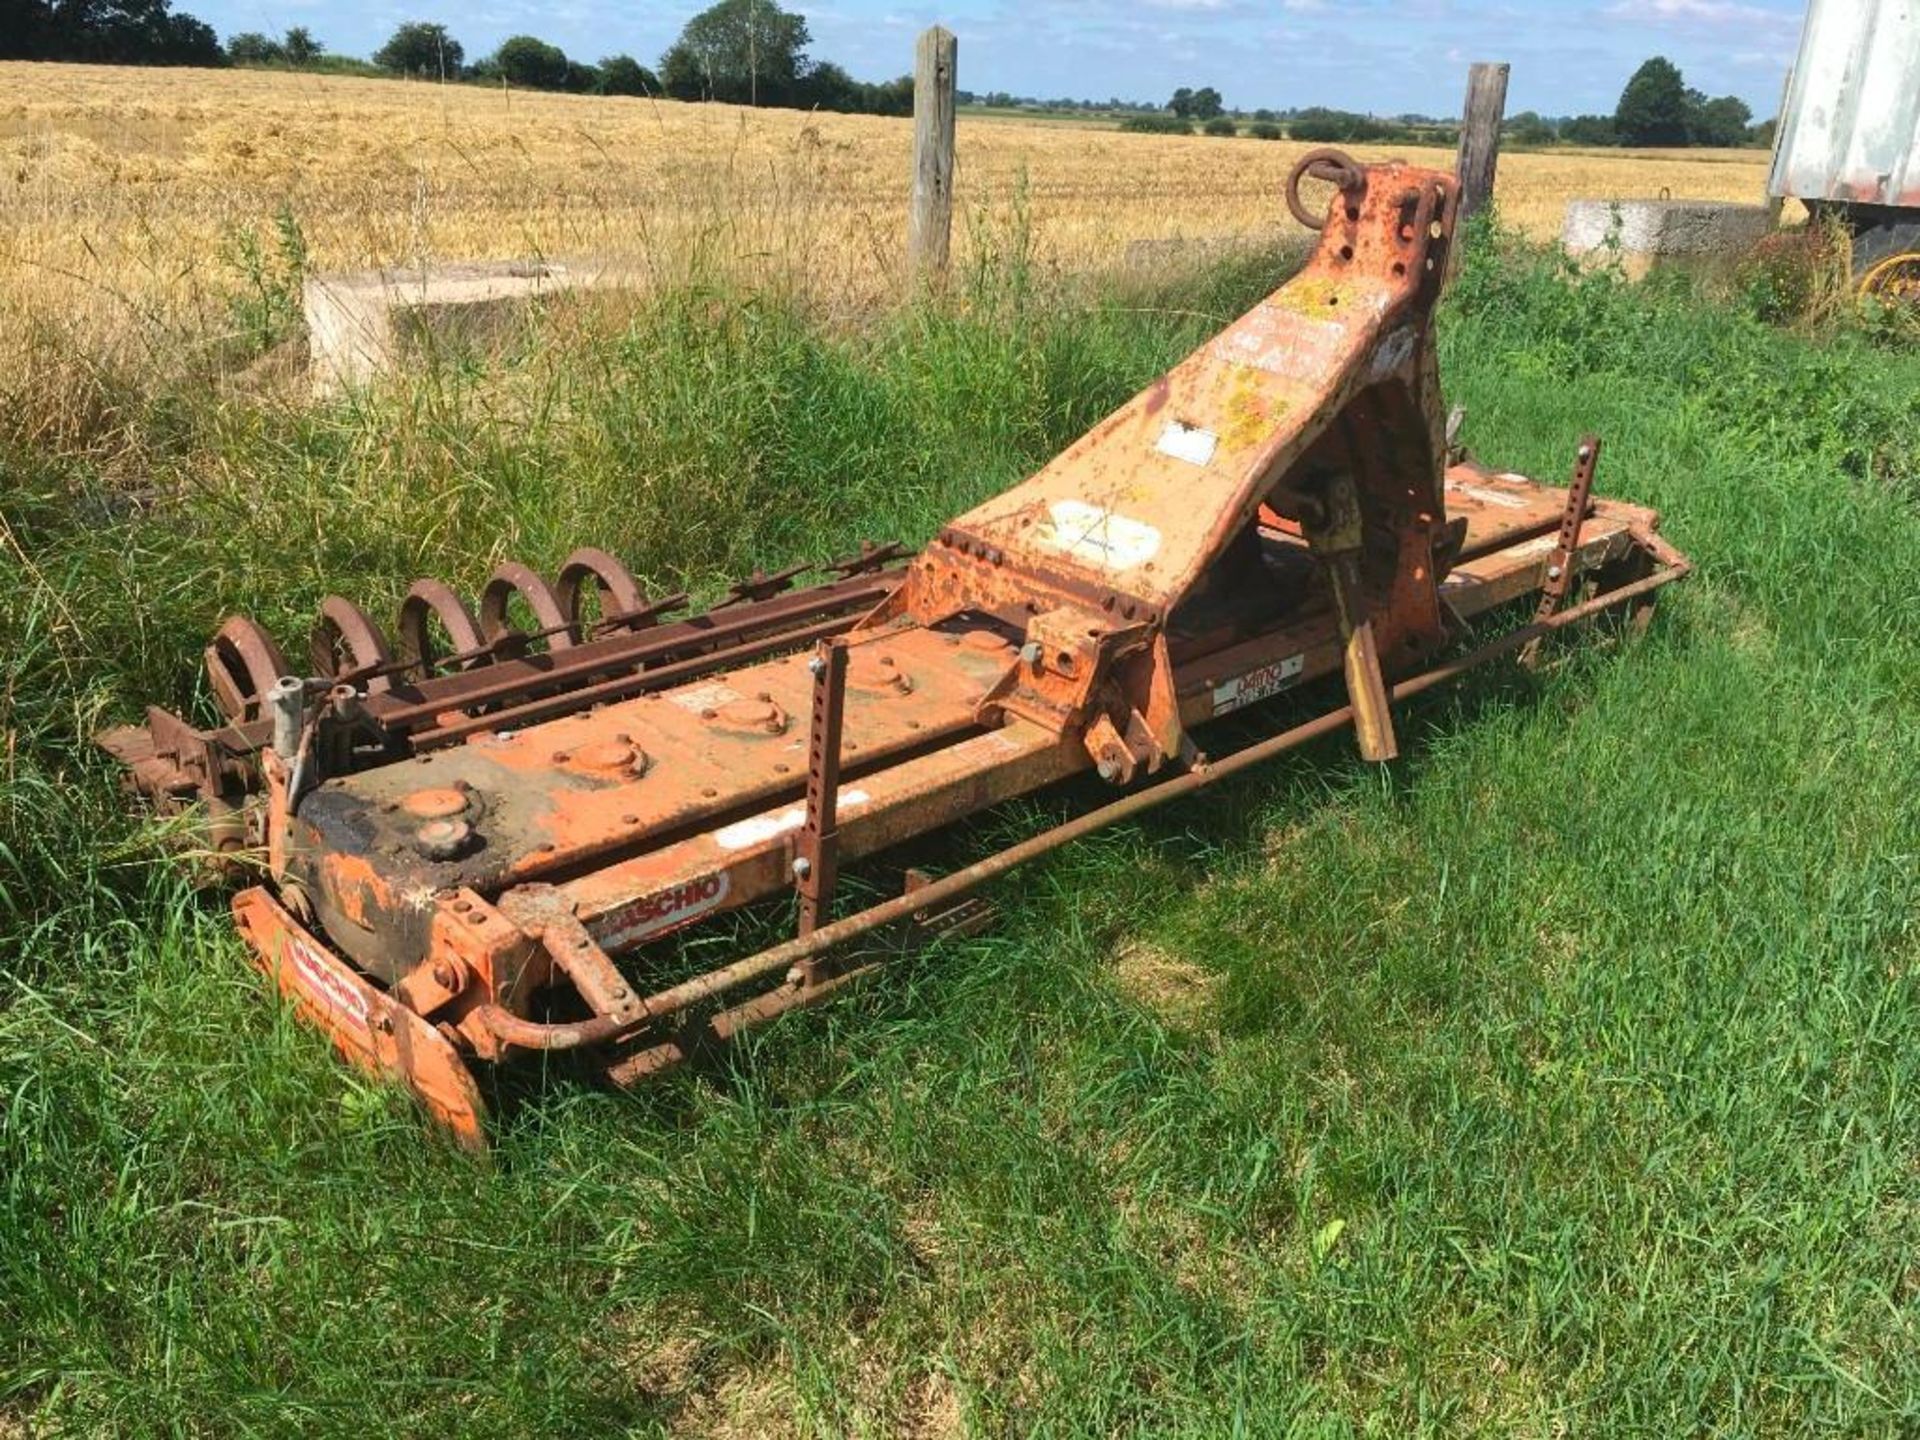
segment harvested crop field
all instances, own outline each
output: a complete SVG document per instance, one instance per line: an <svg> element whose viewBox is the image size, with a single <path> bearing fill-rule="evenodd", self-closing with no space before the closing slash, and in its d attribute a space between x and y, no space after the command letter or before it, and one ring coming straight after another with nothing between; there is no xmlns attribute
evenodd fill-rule
<svg viewBox="0 0 1920 1440"><path fill-rule="evenodd" d="M452 259L596 255L638 260L680 276L691 263L768 271L818 295L863 297L892 285L903 252L910 123L905 120L581 96L544 95L305 74L0 64L0 314L22 304L109 332L190 315L225 284L237 244L284 212L297 226L312 264L324 269ZM1305 145L1247 139L1144 136L1080 125L963 117L958 138L959 253L965 259L1027 232L1039 260L1073 270L1120 262L1135 239L1269 234L1281 220L1280 186ZM1539 238L1554 235L1569 197L1676 194L1733 201L1762 199L1766 156L1759 151L1516 153L1503 162L1498 199L1508 222ZM1407 157L1451 166L1450 152L1407 150Z"/></svg>
<svg viewBox="0 0 1920 1440"><path fill-rule="evenodd" d="M1675 273L1636 285L1475 224L1437 319L1445 400L1488 463L1558 479L1583 433L1603 435L1602 493L1652 507L1697 568L1640 634L1603 625L1400 707L1401 760L1368 766L1344 734L1059 851L993 886L989 928L883 964L863 988L624 1095L535 1059L490 1079L492 1158L460 1152L399 1090L349 1069L250 966L222 892L197 890L167 827L129 809L94 732L162 703L211 719L201 647L230 611L295 642L329 592L389 616L416 575L474 596L504 558L550 574L582 543L622 556L647 592L718 600L730 580L896 536L912 546L1042 464L1273 288L1293 257L1274 248L1121 281L1102 271L1129 238L1268 225L1291 146L973 121L960 129L966 267L945 290L899 287L902 123L330 80L4 66L0 74L0 869L0 1435L1424 1436L1920 1436L1920 352L1850 314L1778 324L1769 293ZM324 403L253 379L297 344L299 274L320 266L534 251L647 256L661 282L607 304L537 306L500 356L431 355L387 384ZM1577 190L1758 195L1757 157L1511 156L1505 214L1536 235ZM1048 791L988 812L909 857L946 872L1072 812L1079 795ZM704 964L746 954L794 923L780 898L685 939ZM1243 717L1272 730L1340 703L1326 682ZM848 897L899 882L875 859L848 866Z"/></svg>

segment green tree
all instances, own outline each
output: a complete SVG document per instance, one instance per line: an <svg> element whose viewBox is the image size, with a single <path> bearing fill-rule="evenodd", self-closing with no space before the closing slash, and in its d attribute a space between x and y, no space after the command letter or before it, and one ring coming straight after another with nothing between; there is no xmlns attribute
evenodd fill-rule
<svg viewBox="0 0 1920 1440"><path fill-rule="evenodd" d="M838 113L858 113L865 107L861 85L841 66L833 62L821 62L811 66L800 87L800 103L809 108Z"/></svg>
<svg viewBox="0 0 1920 1440"><path fill-rule="evenodd" d="M1643 64L1632 76L1623 91L1615 113L1615 127L1621 143L1636 146L1682 146L1688 143L1690 118L1686 87L1680 70L1664 57L1654 57Z"/></svg>
<svg viewBox="0 0 1920 1440"><path fill-rule="evenodd" d="M259 65L278 64L286 58L286 52L280 44L260 32L239 32L228 39L226 49L228 60L237 65Z"/></svg>
<svg viewBox="0 0 1920 1440"><path fill-rule="evenodd" d="M459 76L464 56L463 46L449 35L445 26L439 23L407 22L399 26L387 42L372 58L374 64L382 68L408 75L451 79Z"/></svg>
<svg viewBox="0 0 1920 1440"><path fill-rule="evenodd" d="M560 48L531 35L515 35L502 42L493 58L498 71L509 84L531 89L556 90L564 88L568 77L568 59Z"/></svg>
<svg viewBox="0 0 1920 1440"><path fill-rule="evenodd" d="M1560 129L1560 138L1569 144L1591 147L1615 145L1619 142L1613 117L1597 115L1585 115L1572 118L1563 122Z"/></svg>
<svg viewBox="0 0 1920 1440"><path fill-rule="evenodd" d="M83 61L100 63L226 65L227 55L211 27L189 15L172 13L168 0L0 0L0 58Z"/></svg>
<svg viewBox="0 0 1920 1440"><path fill-rule="evenodd" d="M315 39L307 28L297 26L286 30L282 43L282 48L288 63L296 67L303 67L311 64L319 58L324 50L323 44Z"/></svg>
<svg viewBox="0 0 1920 1440"><path fill-rule="evenodd" d="M1219 91L1211 87L1203 87L1192 92L1192 117L1205 121L1218 117L1223 113L1223 101Z"/></svg>
<svg viewBox="0 0 1920 1440"><path fill-rule="evenodd" d="M1556 139L1556 132L1552 124L1535 112L1523 111L1507 119L1503 126L1504 134L1516 144L1532 146L1549 145Z"/></svg>
<svg viewBox="0 0 1920 1440"><path fill-rule="evenodd" d="M661 87L659 79L653 72L624 53L603 58L598 67L599 76L598 93L609 95L640 96L660 93Z"/></svg>
<svg viewBox="0 0 1920 1440"><path fill-rule="evenodd" d="M913 114L914 80L913 75L901 75L890 81L862 85L863 110L872 114L903 117Z"/></svg>
<svg viewBox="0 0 1920 1440"><path fill-rule="evenodd" d="M669 93L683 99L711 99L731 103L780 105L793 102L808 66L804 50L811 39L803 16L782 10L774 0L721 0L689 21L678 39L661 60L661 78Z"/></svg>
<svg viewBox="0 0 1920 1440"><path fill-rule="evenodd" d="M1179 87L1173 94L1166 108L1181 119L1191 119L1193 114L1194 90L1190 87Z"/></svg>
<svg viewBox="0 0 1920 1440"><path fill-rule="evenodd" d="M1731 149L1746 144L1752 120L1751 108L1742 100L1731 95L1709 100L1695 92L1689 92L1691 114L1689 128L1694 144Z"/></svg>

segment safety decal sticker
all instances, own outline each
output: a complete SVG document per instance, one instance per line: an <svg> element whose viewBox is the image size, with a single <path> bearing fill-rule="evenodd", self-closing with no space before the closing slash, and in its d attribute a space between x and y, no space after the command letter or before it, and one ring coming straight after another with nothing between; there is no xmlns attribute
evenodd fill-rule
<svg viewBox="0 0 1920 1440"><path fill-rule="evenodd" d="M1272 663L1216 686L1213 690L1213 714L1219 715L1257 702L1287 689L1302 674L1305 656L1303 652Z"/></svg>
<svg viewBox="0 0 1920 1440"><path fill-rule="evenodd" d="M334 1011L365 1025L369 1015L369 1004L366 996L355 984L341 976L333 964L302 936L289 934L285 943L285 958L312 998Z"/></svg>

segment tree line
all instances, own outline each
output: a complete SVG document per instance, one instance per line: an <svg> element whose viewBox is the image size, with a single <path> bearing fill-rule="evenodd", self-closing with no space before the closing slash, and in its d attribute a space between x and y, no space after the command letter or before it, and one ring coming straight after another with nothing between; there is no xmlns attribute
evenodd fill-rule
<svg viewBox="0 0 1920 1440"><path fill-rule="evenodd" d="M403 22L367 63L330 55L307 27L294 27L277 39L255 31L236 33L223 47L212 28L188 15L172 12L169 0L0 0L0 58L139 64L274 66L366 70L447 81L500 82L527 89L614 95L664 95L676 99L898 115L912 113L912 76L877 83L860 81L835 62L809 57L811 37L804 15L782 9L776 0L720 0L690 20L653 69L622 53L588 64L567 56L560 47L531 35L513 35L488 55L469 63L465 48L442 23Z"/></svg>
<svg viewBox="0 0 1920 1440"><path fill-rule="evenodd" d="M0 59L50 60L115 64L220 65L226 58L213 27L189 15L172 13L168 0L0 0Z"/></svg>
<svg viewBox="0 0 1920 1440"><path fill-rule="evenodd" d="M1527 111L1508 119L1506 130L1520 144L1565 143L1588 146L1675 147L1710 147L1770 146L1776 121L1755 124L1750 106L1734 95L1712 98L1687 85L1679 67L1665 57L1656 56L1643 63L1628 80L1612 115L1583 115L1553 121Z"/></svg>
<svg viewBox="0 0 1920 1440"><path fill-rule="evenodd" d="M403 22L367 63L330 55L307 27L293 27L277 39L254 31L236 33L222 46L213 29L190 15L172 12L169 0L0 0L0 58L119 63L347 68L447 81L500 82L526 89L611 95L664 95L675 99L890 115L912 113L912 76L876 83L856 80L840 65L808 56L811 37L804 15L782 9L776 0L720 0L690 20L653 69L622 53L587 65L532 34L509 37L492 53L468 64L465 49L442 23ZM1653 57L1629 78L1613 114L1548 118L1527 110L1507 119L1503 132L1514 144L1657 147L1769 145L1775 121L1755 125L1748 104L1734 96L1711 98L1687 85L1680 69L1665 57ZM1249 135L1318 143L1453 143L1453 125L1414 114L1387 119L1324 107L1253 111ZM1125 115L1120 128L1153 133L1191 133L1196 122L1214 134L1239 133L1217 88L1182 85L1161 108L1112 100L1104 108ZM980 96L960 91L961 103L1020 105L1036 103L1000 92ZM1096 108L1093 102L1059 101L1050 108Z"/></svg>
<svg viewBox="0 0 1920 1440"><path fill-rule="evenodd" d="M1776 121L1755 125L1750 107L1735 95L1712 98L1686 84L1681 70L1665 57L1654 57L1640 66L1626 84L1613 115L1588 115L1551 119L1527 110L1506 119L1502 134L1515 143L1532 146L1550 145L1729 148L1771 145ZM1284 133L1293 140L1314 143L1455 143L1456 125L1416 114L1385 119L1321 106L1280 111L1254 110L1249 134L1274 139L1268 128L1284 121ZM1149 133L1191 133L1196 120L1211 134L1238 133L1216 88L1182 87L1176 90L1161 112L1127 116L1120 128Z"/></svg>

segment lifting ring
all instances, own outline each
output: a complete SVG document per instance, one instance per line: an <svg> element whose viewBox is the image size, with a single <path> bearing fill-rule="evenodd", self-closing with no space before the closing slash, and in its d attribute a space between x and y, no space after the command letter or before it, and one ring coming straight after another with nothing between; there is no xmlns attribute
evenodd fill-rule
<svg viewBox="0 0 1920 1440"><path fill-rule="evenodd" d="M1300 194L1303 179L1311 178L1329 182L1351 197L1365 188L1365 173L1351 157L1337 148L1323 147L1308 152L1296 164L1287 181L1285 197L1288 210L1301 225L1313 230L1323 230L1328 218L1324 215L1317 216L1305 206Z"/></svg>

